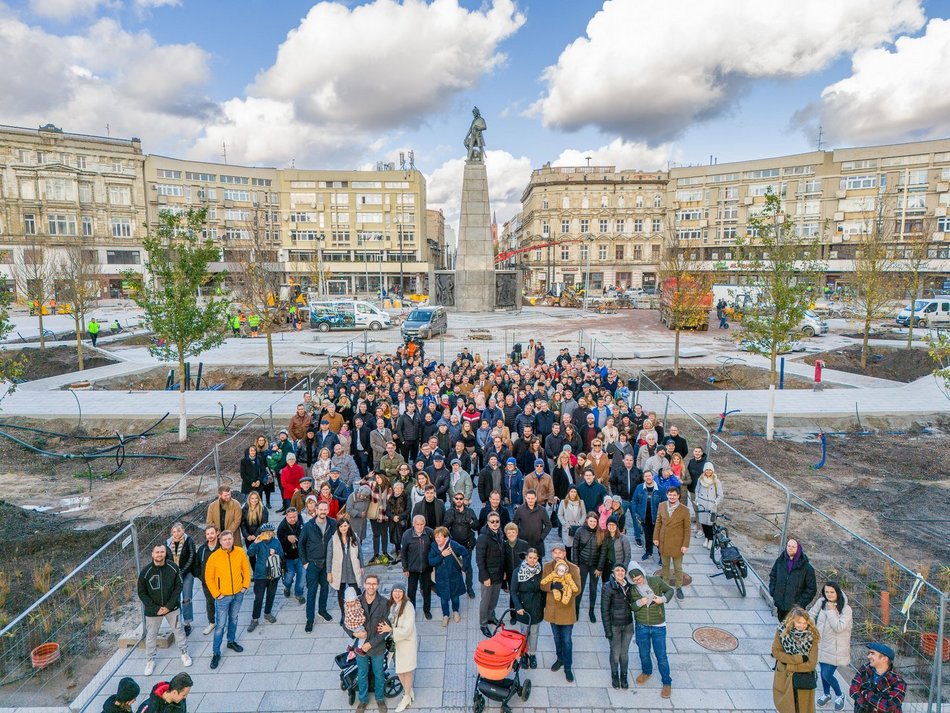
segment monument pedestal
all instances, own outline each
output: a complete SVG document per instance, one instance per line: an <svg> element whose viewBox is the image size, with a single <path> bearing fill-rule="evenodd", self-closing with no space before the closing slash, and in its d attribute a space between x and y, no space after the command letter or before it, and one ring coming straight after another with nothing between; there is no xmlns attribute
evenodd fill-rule
<svg viewBox="0 0 950 713"><path fill-rule="evenodd" d="M463 178L458 246L455 270L455 310L463 312L485 312L495 310L495 281L494 249L492 244L490 206L486 167L483 161L466 161Z"/></svg>

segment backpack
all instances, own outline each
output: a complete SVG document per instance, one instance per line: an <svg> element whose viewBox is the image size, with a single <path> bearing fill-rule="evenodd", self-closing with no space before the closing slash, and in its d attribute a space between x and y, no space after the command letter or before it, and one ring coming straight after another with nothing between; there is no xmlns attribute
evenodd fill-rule
<svg viewBox="0 0 950 713"><path fill-rule="evenodd" d="M278 579L282 577L283 573L283 565L281 557L275 551L267 557L266 566L267 579Z"/></svg>

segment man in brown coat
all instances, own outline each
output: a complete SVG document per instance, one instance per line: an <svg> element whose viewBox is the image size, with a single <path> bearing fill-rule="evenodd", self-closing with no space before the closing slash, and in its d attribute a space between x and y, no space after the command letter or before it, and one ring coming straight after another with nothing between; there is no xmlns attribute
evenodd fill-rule
<svg viewBox="0 0 950 713"><path fill-rule="evenodd" d="M667 501L659 504L657 521L654 532L654 543L659 549L662 564L661 577L669 583L669 568L672 560L675 576L675 585L676 597L680 600L684 599L683 586L682 558L689 548L691 521L687 507L681 503L679 489L671 486L667 492Z"/></svg>
<svg viewBox="0 0 950 713"><path fill-rule="evenodd" d="M566 559L566 549L560 540L552 546L553 559L543 565L541 576L542 581L541 590L549 593L544 610L544 619L551 624L555 645L557 658L550 670L557 672L563 665L567 681L572 682L576 679L572 671L573 654L572 641L572 629L577 620L577 611L573 599L580 591L581 582L579 567ZM547 584L543 583L546 577L552 574L559 565L567 565L568 575L574 582L574 592L566 592L561 583L549 581ZM552 595L551 591L560 591L561 596Z"/></svg>
<svg viewBox="0 0 950 713"><path fill-rule="evenodd" d="M534 461L535 466L534 471L526 474L524 479L523 496L530 490L534 490L537 496L537 502L541 507L552 506L556 503L554 488L552 478L544 471L545 461L539 458Z"/></svg>
<svg viewBox="0 0 950 713"><path fill-rule="evenodd" d="M290 438L295 441L299 441L305 438L307 433L307 429L311 427L311 416L306 411L305 404L299 403L296 407L296 411L289 421L288 428Z"/></svg>
<svg viewBox="0 0 950 713"><path fill-rule="evenodd" d="M218 498L209 505L206 517L206 523L214 524L218 529L219 533L226 530L237 536L242 520L242 509L240 504L232 498L232 494L229 485L220 485L218 489Z"/></svg>

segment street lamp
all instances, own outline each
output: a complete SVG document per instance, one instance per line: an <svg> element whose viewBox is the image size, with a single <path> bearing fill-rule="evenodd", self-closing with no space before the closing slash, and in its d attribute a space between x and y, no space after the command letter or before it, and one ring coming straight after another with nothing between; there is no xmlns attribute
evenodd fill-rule
<svg viewBox="0 0 950 713"><path fill-rule="evenodd" d="M586 312L588 307L588 302L590 287L590 274L591 252L594 236L588 233L582 235L587 254L587 259L585 284L583 304L583 311Z"/></svg>
<svg viewBox="0 0 950 713"><path fill-rule="evenodd" d="M325 234L322 231L318 236L318 291L321 298L326 296L324 281L324 276L322 246L325 239Z"/></svg>
<svg viewBox="0 0 950 713"><path fill-rule="evenodd" d="M404 266L403 241L401 227L401 220L397 220L397 229L399 245L400 275L399 292L401 297L405 294L404 278Z"/></svg>

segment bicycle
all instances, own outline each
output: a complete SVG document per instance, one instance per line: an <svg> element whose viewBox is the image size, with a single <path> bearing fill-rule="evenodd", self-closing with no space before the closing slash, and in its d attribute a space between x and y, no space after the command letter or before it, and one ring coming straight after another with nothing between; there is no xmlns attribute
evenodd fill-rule
<svg viewBox="0 0 950 713"><path fill-rule="evenodd" d="M698 507L697 512L705 511L709 513L713 529L713 536L710 548L710 558L717 568L722 571L710 577L722 576L734 581L741 596L746 597L746 589L744 580L748 575L748 569L747 564L738 548L734 544L729 535L727 526L717 523L720 518L726 521L732 521L727 515L721 514Z"/></svg>

